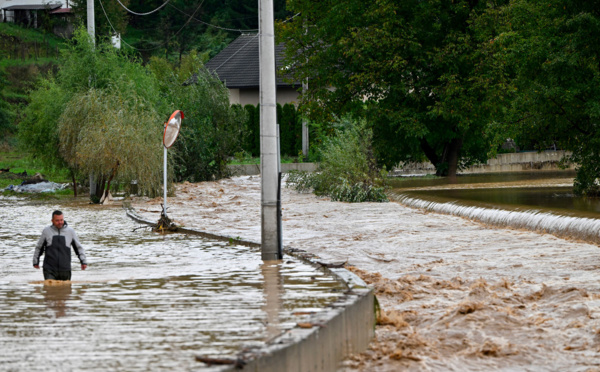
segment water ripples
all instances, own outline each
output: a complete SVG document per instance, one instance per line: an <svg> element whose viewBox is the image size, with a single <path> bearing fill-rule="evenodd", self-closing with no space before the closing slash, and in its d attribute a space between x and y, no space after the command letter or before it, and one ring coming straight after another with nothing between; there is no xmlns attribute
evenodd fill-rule
<svg viewBox="0 0 600 372"><path fill-rule="evenodd" d="M195 355L234 356L242 348L261 346L267 340L294 326L298 320L294 313L303 310L317 311L339 298L345 288L325 273L290 257L278 264L262 263L259 250L178 234L161 236L144 229L132 231L136 226L121 209L92 206L80 202L60 205L52 202L33 203L18 199L0 198L0 207L7 222L0 229L0 370L98 370L156 371L171 370L195 370L203 365L194 360ZM75 229L86 249L90 266L87 271L73 270L73 282L43 282L41 272L32 268L31 261L34 246L44 226L48 225L53 209L62 209L69 224ZM79 267L73 257L73 268Z"/></svg>

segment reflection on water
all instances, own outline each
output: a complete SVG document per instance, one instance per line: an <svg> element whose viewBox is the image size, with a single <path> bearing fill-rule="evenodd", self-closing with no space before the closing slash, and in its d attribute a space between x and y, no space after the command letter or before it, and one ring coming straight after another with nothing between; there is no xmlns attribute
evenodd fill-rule
<svg viewBox="0 0 600 372"><path fill-rule="evenodd" d="M187 370L203 367L193 359L195 355L234 356L242 347L259 346L282 330L294 326L297 321L293 313L299 308L322 307L336 299L344 290L336 280L307 265L290 258L277 263L263 263L257 250L180 234L161 236L142 229L131 232L137 225L127 218L122 210L84 204L56 205L49 203L34 204L18 199L0 198L0 207L8 223L0 225L0 364L0 370L116 370L139 371ZM88 252L89 267L86 271L74 270L71 282L44 282L40 271L30 266L33 249L41 231L49 222L52 210L60 208Z"/></svg>
<svg viewBox="0 0 600 372"><path fill-rule="evenodd" d="M576 197L572 191L574 171L556 172L512 173L471 175L458 177L458 181L455 185L442 178L430 178L395 180L392 184L394 188L391 194L393 199L410 206L461 216L482 221L491 224L516 227L551 233L567 237L573 237L593 242L600 242L600 198Z"/></svg>
<svg viewBox="0 0 600 372"><path fill-rule="evenodd" d="M283 279L281 275L280 265L281 261L265 261L261 266L261 270L264 282L264 293L265 301L262 310L267 314L266 325L267 341L279 335L280 331L280 321L279 316L281 305L281 300L284 289L283 283Z"/></svg>
<svg viewBox="0 0 600 372"><path fill-rule="evenodd" d="M48 307L55 311L55 317L58 318L65 316L67 308L66 303L72 293L71 281L62 281L46 280L42 288L42 293L47 306Z"/></svg>
<svg viewBox="0 0 600 372"><path fill-rule="evenodd" d="M393 189L400 190L434 188L456 188L462 185L473 187L485 187L487 183L492 187L496 187L499 185L516 185L521 184L525 185L565 183L572 186L572 181L575 176L575 172L571 170L563 171L544 171L530 172L498 173L472 174L458 175L454 181L448 178L428 176L422 177L398 177L390 180L390 184Z"/></svg>

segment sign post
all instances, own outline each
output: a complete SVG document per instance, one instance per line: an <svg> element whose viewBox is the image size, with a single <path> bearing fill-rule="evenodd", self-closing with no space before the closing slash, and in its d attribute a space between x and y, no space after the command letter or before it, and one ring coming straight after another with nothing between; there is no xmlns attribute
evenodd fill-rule
<svg viewBox="0 0 600 372"><path fill-rule="evenodd" d="M163 179L164 183L164 199L162 215L163 217L168 218L167 215L167 149L171 147L177 138L181 127L181 123L184 116L183 112L177 109L170 117L168 121L165 123L165 127L163 136L164 154L164 175Z"/></svg>

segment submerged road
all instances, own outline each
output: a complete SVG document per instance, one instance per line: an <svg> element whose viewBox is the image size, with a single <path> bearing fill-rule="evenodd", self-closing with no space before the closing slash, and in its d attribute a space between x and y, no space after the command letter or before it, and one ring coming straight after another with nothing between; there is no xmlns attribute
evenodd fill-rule
<svg viewBox="0 0 600 372"><path fill-rule="evenodd" d="M336 202L282 188L284 245L304 249L329 261L344 262L374 287L384 310L376 338L368 351L345 361L340 370L381 371L413 370L458 371L521 370L587 370L600 365L600 267L600 248L596 245L525 230L500 228L455 216L439 214L394 203L369 203L355 204ZM245 176L213 182L177 185L177 196L170 199L170 216L177 222L191 228L260 241L260 177ZM158 216L161 201L139 198L132 205L143 215L151 219Z"/></svg>

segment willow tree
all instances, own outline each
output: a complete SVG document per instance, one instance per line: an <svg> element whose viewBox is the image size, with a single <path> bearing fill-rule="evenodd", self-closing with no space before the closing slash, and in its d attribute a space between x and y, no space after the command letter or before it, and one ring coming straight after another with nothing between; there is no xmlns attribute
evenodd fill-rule
<svg viewBox="0 0 600 372"><path fill-rule="evenodd" d="M193 52L183 58L178 68L163 59L152 57L150 65L150 69L158 79L163 99L167 106L176 108L185 112L185 119L173 153L175 180L196 182L223 178L229 175L227 164L230 156L240 150L246 136L245 123L245 111L238 105L230 105L228 91L224 84L204 67L198 54ZM163 116L171 113L163 111Z"/></svg>
<svg viewBox="0 0 600 372"><path fill-rule="evenodd" d="M61 154L70 166L88 174L94 174L107 181L104 196L108 194L111 182L118 181L127 183L137 179L141 191L153 196L160 194L162 169L161 120L156 111L139 97L130 95L123 97L118 91L89 89L89 91L75 96L70 100L60 118L58 128Z"/></svg>
<svg viewBox="0 0 600 372"><path fill-rule="evenodd" d="M78 150L83 142L89 139L73 135L96 135L90 138L95 147L109 149L116 145L108 136L103 136L88 129L82 132L83 125L89 125L88 121L115 135L119 127L108 127L110 120L131 126L136 125L143 131L155 134L158 142L162 136L154 130L150 131L146 124L150 117L155 117L154 126L159 129L164 119L164 114L159 119L154 112L160 104L157 79L140 62L125 51L115 49L108 42L99 42L95 46L84 28L80 28L75 31L75 36L61 53L58 73L40 81L38 89L30 94L30 104L24 109L24 118L18 128L20 142L32 156L50 165L65 166L70 169L76 185L76 178L83 179L91 175L96 175L97 198L101 198L101 191L105 189L114 164L99 152L95 154L100 160L91 161L88 157L82 162ZM113 137L117 139L130 139L129 148L134 149L149 142L138 142L139 138L125 135ZM70 119L65 113L67 109L71 114L77 113L78 119L87 118L79 123L71 122L72 128L66 126ZM126 123L114 114L116 108L122 108L130 123ZM98 102L84 102L81 98L97 94ZM106 110L106 114L93 110L93 104L101 104ZM143 179L147 173L142 174L144 167L139 167L141 174L129 175L134 179ZM128 171L122 169L117 171L121 178L127 178ZM148 153L139 152L138 156L143 158L149 157ZM155 187L148 183L146 190L150 192ZM73 136L65 137L66 132L72 132ZM114 109L108 106L108 101L113 105Z"/></svg>

